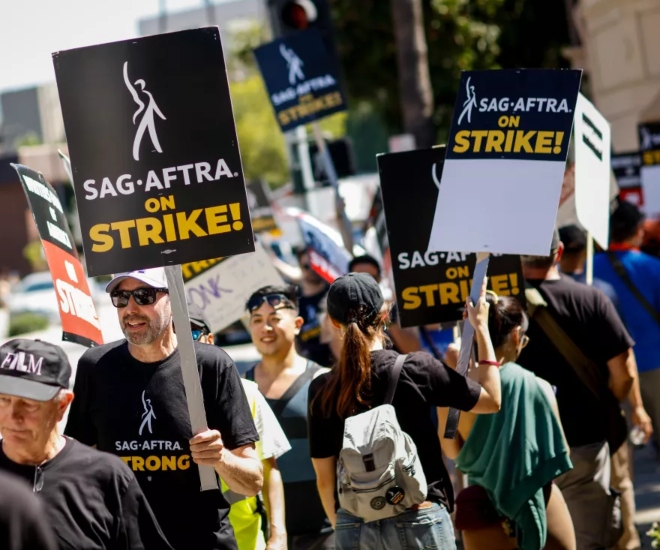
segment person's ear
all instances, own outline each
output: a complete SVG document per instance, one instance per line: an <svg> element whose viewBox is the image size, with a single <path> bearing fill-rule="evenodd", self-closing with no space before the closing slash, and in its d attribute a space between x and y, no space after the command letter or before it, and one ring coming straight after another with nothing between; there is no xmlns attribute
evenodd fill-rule
<svg viewBox="0 0 660 550"><path fill-rule="evenodd" d="M295 321L294 319L295 327L295 335L299 335L302 328L304 324L304 319L300 316L296 316Z"/></svg>
<svg viewBox="0 0 660 550"><path fill-rule="evenodd" d="M518 326L511 332L509 337L514 349L518 349L520 345L522 336L522 327Z"/></svg>
<svg viewBox="0 0 660 550"><path fill-rule="evenodd" d="M57 404L58 405L57 414L58 422L62 421L67 410L74 398L74 395L72 391L65 391L60 399Z"/></svg>
<svg viewBox="0 0 660 550"><path fill-rule="evenodd" d="M336 329L340 329L341 328L341 324L331 316L328 313L328 316L332 324Z"/></svg>
<svg viewBox="0 0 660 550"><path fill-rule="evenodd" d="M556 256L556 263L560 262L564 252L565 248L563 242L560 241L557 249Z"/></svg>
<svg viewBox="0 0 660 550"><path fill-rule="evenodd" d="M214 343L214 337L213 333L209 333L207 336L207 338L208 344L213 345Z"/></svg>

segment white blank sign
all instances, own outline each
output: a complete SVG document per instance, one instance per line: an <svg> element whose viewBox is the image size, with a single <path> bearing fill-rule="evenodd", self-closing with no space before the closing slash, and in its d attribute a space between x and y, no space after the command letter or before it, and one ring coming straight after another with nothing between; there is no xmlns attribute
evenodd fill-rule
<svg viewBox="0 0 660 550"><path fill-rule="evenodd" d="M609 240L610 195L611 147L611 130L609 124L592 103L579 93L576 109L575 124L575 198L577 215L580 223L593 237L603 249L607 249Z"/></svg>

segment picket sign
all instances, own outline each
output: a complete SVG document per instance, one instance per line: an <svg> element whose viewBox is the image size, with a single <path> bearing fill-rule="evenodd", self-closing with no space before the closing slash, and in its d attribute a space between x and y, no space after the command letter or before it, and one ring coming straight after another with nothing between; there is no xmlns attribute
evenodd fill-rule
<svg viewBox="0 0 660 550"><path fill-rule="evenodd" d="M470 295L473 302L477 301L488 264L488 253L539 255L549 255L556 219L581 77L581 70L514 69L491 71L466 71L462 73L455 107L428 251L481 252L474 274ZM470 323L464 323L458 371L465 374L474 333ZM446 430L446 437L454 437L459 412L451 409ZM496 215L510 210L513 203L519 205L514 216ZM469 230L466 230L466 212L469 212Z"/></svg>
<svg viewBox="0 0 660 550"><path fill-rule="evenodd" d="M461 344L458 363L456 371L463 376L467 375L468 366L472 351L474 338L474 328L470 322L466 320L463 325L461 337ZM490 253L485 252L478 253L470 293L470 299L472 303L476 305L480 295L482 285L486 276L490 257ZM450 408L444 433L444 437L448 439L455 439L460 413L459 409Z"/></svg>
<svg viewBox="0 0 660 550"><path fill-rule="evenodd" d="M198 368L190 326L181 264L253 252L255 245L230 96L226 66L218 27L206 27L56 52L53 61L71 161L71 171L89 276L164 267L167 277L181 363L187 403L193 435L207 429ZM210 466L198 466L202 490L219 490L216 473Z"/></svg>

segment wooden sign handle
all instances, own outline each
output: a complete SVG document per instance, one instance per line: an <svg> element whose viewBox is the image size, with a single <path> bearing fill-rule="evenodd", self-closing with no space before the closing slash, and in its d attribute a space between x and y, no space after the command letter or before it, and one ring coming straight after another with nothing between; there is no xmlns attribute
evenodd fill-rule
<svg viewBox="0 0 660 550"><path fill-rule="evenodd" d="M198 434L208 429L199 374L191 331L189 330L190 324L181 265L164 266L167 278L174 325L184 330L177 330L177 346L180 354L181 368L190 420L193 435ZM198 466L202 491L213 490L219 490L216 473L212 466Z"/></svg>
<svg viewBox="0 0 660 550"><path fill-rule="evenodd" d="M463 328L461 336L461 346L457 368L457 372L464 376L466 375L473 348L474 334L474 329L467 319L463 324ZM478 253L471 286L470 299L475 305L479 298L483 282L486 276L490 256L489 253ZM449 439L455 439L460 413L458 409L450 408L448 415L444 434L444 438Z"/></svg>

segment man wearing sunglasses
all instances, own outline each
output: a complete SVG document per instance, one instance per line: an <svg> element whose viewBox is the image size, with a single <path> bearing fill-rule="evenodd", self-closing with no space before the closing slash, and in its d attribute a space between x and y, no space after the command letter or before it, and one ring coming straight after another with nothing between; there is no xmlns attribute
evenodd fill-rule
<svg viewBox="0 0 660 550"><path fill-rule="evenodd" d="M266 286L253 293L246 305L250 316L249 329L253 343L262 357L261 361L246 373L246 378L255 382L273 410L293 449L277 460L284 486L288 548L292 550L326 550L334 548L334 539L332 529L323 509L316 485L316 477L311 461L307 436L307 401L309 386L313 378L329 370L298 354L295 345L295 340L303 325L303 320L298 311L297 291L295 287Z"/></svg>
<svg viewBox="0 0 660 550"><path fill-rule="evenodd" d="M262 525L263 503L261 497L247 497L231 492L223 481L222 489L226 499L231 505L229 518L235 533L239 550L286 550L287 546L286 540L284 490L282 479L276 460L289 450L291 446L273 412L258 388L257 383L241 378L244 387L254 422L259 434L259 441L256 446L264 470L263 496L265 501L268 521L267 529ZM202 343L213 345L214 338L203 310L195 304L188 304L193 339ZM267 544L263 531L268 533Z"/></svg>
<svg viewBox="0 0 660 550"><path fill-rule="evenodd" d="M256 495L262 487L262 468L254 446L258 436L236 367L224 351L214 346L194 344L209 429L199 434L192 434L189 418L165 273L162 268L135 271L116 275L106 288L115 307L125 339L88 350L80 359L74 387L77 397L72 406L65 433L82 442L119 455L134 472L167 538L176 550L213 550L238 548L228 518L229 505L219 491L201 491L196 464L212 466L233 492L246 495Z"/></svg>

